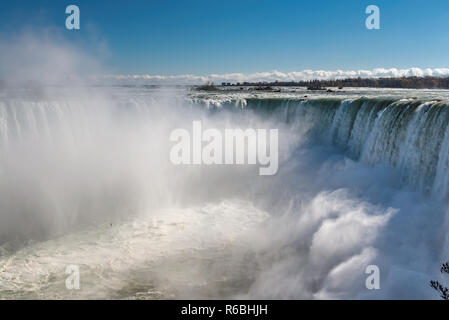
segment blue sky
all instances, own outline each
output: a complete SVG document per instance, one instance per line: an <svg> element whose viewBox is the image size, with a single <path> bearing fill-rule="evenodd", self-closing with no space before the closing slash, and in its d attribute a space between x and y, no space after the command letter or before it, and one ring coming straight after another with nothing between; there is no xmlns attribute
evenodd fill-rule
<svg viewBox="0 0 449 320"><path fill-rule="evenodd" d="M296 71L307 69L318 70L355 70L382 67L408 68L413 67L428 68L449 67L449 0L390 0L300 1L232 0L146 1L86 0L76 1L50 0L18 1L2 1L0 5L0 34L12 37L26 29L31 29L38 33L41 28L50 28L64 38L101 60L112 72L124 74L151 74L174 75L178 74L245 73L276 70L283 72ZM79 5L81 13L81 30L65 30L65 7L71 4ZM366 30L365 25L365 8L372 3L380 8L381 30Z"/></svg>

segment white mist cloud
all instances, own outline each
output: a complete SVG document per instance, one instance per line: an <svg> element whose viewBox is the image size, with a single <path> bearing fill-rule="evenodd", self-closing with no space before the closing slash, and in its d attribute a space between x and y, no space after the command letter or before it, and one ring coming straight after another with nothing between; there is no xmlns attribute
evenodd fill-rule
<svg viewBox="0 0 449 320"><path fill-rule="evenodd" d="M100 63L80 48L50 30L40 30L40 32L34 31L24 32L16 36L0 36L0 50L1 54L0 63L0 80L4 81L10 85L36 84L43 85L71 85L77 83L83 83L89 75L102 73Z"/></svg>

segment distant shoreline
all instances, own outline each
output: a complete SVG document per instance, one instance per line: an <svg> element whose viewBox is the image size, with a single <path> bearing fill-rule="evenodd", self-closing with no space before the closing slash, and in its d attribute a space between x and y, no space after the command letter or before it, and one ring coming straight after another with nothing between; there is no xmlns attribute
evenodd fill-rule
<svg viewBox="0 0 449 320"><path fill-rule="evenodd" d="M291 81L257 82L229 83L222 82L220 87L239 87L248 86L269 88L272 87L306 87L310 90L326 90L327 87L341 88L348 87L359 87L382 88L388 88L425 89L449 89L449 77L435 77L431 76L421 77L412 76L410 77L374 78L350 78L330 80Z"/></svg>

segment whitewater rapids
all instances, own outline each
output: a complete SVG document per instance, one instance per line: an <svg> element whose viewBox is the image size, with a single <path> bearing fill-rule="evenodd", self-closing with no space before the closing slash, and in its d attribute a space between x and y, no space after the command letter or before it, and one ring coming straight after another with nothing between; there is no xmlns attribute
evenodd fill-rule
<svg viewBox="0 0 449 320"><path fill-rule="evenodd" d="M324 299L438 298L428 285L430 279L439 279L439 264L449 259L447 204L449 188L449 110L447 91L358 89L336 94L311 93L299 88L283 93L256 93L238 92L202 93L183 88L114 87L110 88L92 88L4 91L0 97L0 299L71 299L86 298L149 299L196 298L278 298ZM191 127L192 120L201 120L205 127L222 129L230 127L279 129L279 172L273 177L259 177L256 166L173 166L169 159L171 129ZM365 268L371 264L378 265L381 271L381 290L367 290ZM67 290L65 268L72 264L80 266L81 290Z"/></svg>

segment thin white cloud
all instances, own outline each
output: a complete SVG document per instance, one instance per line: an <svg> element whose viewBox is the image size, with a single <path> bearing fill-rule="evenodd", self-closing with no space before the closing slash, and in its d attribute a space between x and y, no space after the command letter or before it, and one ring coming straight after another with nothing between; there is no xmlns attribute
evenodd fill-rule
<svg viewBox="0 0 449 320"><path fill-rule="evenodd" d="M275 70L271 72L259 72L247 74L239 73L220 74L198 75L191 74L177 75L154 75L146 74L124 75L109 75L98 78L95 80L105 80L117 83L165 84L201 84L207 82L221 83L222 82L229 82L233 83L240 82L249 82L294 81L311 80L315 79L324 80L362 77L363 78L392 77L415 76L449 76L449 68L428 68L424 69L418 68L399 69L395 68L377 68L370 70L337 70L333 71L319 70L312 70L294 71L285 73Z"/></svg>

